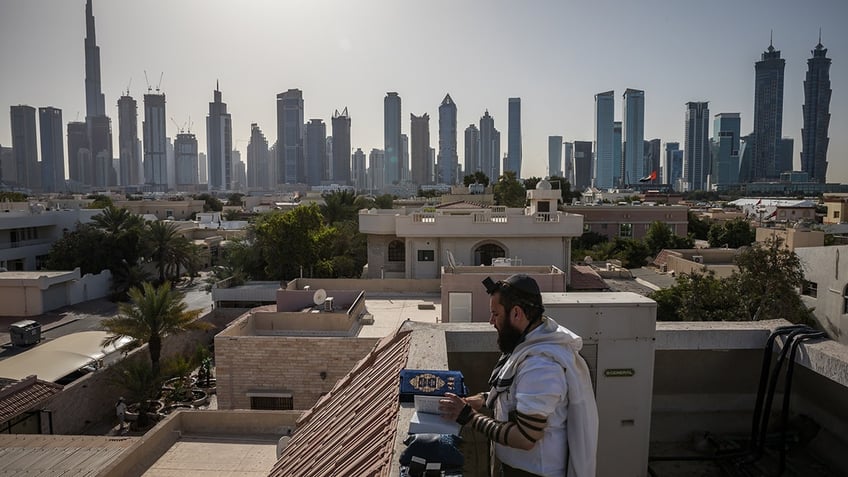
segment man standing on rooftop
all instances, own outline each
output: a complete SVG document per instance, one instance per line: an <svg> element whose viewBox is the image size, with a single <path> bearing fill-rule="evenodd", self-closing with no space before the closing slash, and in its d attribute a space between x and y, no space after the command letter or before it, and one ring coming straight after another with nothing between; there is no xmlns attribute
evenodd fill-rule
<svg viewBox="0 0 848 477"><path fill-rule="evenodd" d="M483 282L490 296L491 322L498 331L498 344L502 352L489 380L490 390L464 399L449 393L440 402L440 410L445 417L471 426L494 443L495 452L501 464L500 477L562 477L587 477L595 475L598 431L598 415L588 365L578 353L582 346L581 338L543 314L544 308L538 284L530 276L518 274L494 283L489 277ZM485 408L493 409L494 419L480 412Z"/></svg>

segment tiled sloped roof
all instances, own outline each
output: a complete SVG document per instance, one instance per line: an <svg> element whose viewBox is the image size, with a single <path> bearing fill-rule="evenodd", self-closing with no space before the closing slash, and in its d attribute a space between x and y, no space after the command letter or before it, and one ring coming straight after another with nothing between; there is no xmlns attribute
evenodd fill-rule
<svg viewBox="0 0 848 477"><path fill-rule="evenodd" d="M37 380L35 374L19 381L16 381L3 387L0 391L0 422L5 422L25 412L33 409L50 397L61 391L62 386L57 384L39 380Z"/></svg>
<svg viewBox="0 0 848 477"><path fill-rule="evenodd" d="M441 209L484 209L489 208L481 203L477 203L465 201L455 201L453 202L449 202L438 205L434 208Z"/></svg>
<svg viewBox="0 0 848 477"><path fill-rule="evenodd" d="M369 354L355 365L349 374L339 380L331 391L323 397L299 419L297 430L269 475L271 477L330 477L345 476L368 477L389 477L397 424L400 370L406 366L409 345L410 331L398 332L381 340Z"/></svg>
<svg viewBox="0 0 848 477"><path fill-rule="evenodd" d="M571 280L569 286L570 289L575 290L606 290L610 288L600 275L589 266L574 265L572 267Z"/></svg>

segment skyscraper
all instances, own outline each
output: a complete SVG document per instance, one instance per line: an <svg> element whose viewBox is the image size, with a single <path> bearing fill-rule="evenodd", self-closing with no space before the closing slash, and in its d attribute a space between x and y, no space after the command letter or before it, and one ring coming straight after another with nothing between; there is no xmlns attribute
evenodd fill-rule
<svg viewBox="0 0 848 477"><path fill-rule="evenodd" d="M813 57L807 60L808 68L804 83L803 125L801 133L802 139L801 164L801 170L808 173L811 180L821 183L825 183L828 163L827 158L827 151L829 143L828 133L830 116L829 109L832 90L831 91L829 72L832 59L826 57L827 49L822 46L820 37L819 42L811 53Z"/></svg>
<svg viewBox="0 0 848 477"><path fill-rule="evenodd" d="M222 102L222 95L216 81L216 88L213 93L213 102L209 102L209 113L206 119L207 127L208 182L208 189L220 191L231 189L233 180L232 175L233 170L232 153L232 122L231 115L227 110L227 104Z"/></svg>
<svg viewBox="0 0 848 477"><path fill-rule="evenodd" d="M14 184L17 180L17 175L13 150L11 147L4 147L0 144L0 181L7 184Z"/></svg>
<svg viewBox="0 0 848 477"><path fill-rule="evenodd" d="M495 129L493 116L492 118L487 109L480 121L480 170L489 178L491 183L496 182L500 176L500 133ZM472 174L477 171L466 171L467 174Z"/></svg>
<svg viewBox="0 0 848 477"><path fill-rule="evenodd" d="M614 186L614 179L620 168L620 163L615 163L614 150L614 90L595 94L595 127L594 150L595 156L593 165L590 157L589 167L594 166L594 186L601 189L607 189ZM590 184L584 185L588 187L591 183L591 171L590 173Z"/></svg>
<svg viewBox="0 0 848 477"><path fill-rule="evenodd" d="M592 149L593 143L589 141L574 141L574 176L573 190L579 192L584 190L592 185L592 178L593 166L592 168L593 153Z"/></svg>
<svg viewBox="0 0 848 477"><path fill-rule="evenodd" d="M471 124L465 129L464 136L464 174L467 175L472 174L477 171L482 170L480 162L480 132L476 125Z"/></svg>
<svg viewBox="0 0 848 477"><path fill-rule="evenodd" d="M195 185L199 183L198 172L198 143L195 134L184 132L178 133L174 143L175 181L177 186Z"/></svg>
<svg viewBox="0 0 848 477"><path fill-rule="evenodd" d="M384 100L384 162L385 168L384 185L390 185L401 181L403 177L402 170L403 159L401 149L402 141L401 137L402 133L401 126L401 99L397 92L388 92Z"/></svg>
<svg viewBox="0 0 848 477"><path fill-rule="evenodd" d="M86 0L86 36L84 44L85 52L86 123L91 164L84 164L83 183L99 187L113 185L118 181L113 166L111 119L105 114L105 98L101 88L100 53L99 48L96 43L95 24L92 1Z"/></svg>
<svg viewBox="0 0 848 477"><path fill-rule="evenodd" d="M24 187L35 190L41 190L41 178L37 152L36 109L27 105L17 105L10 108L11 129L12 137L12 145L17 173L16 183L20 187Z"/></svg>
<svg viewBox="0 0 848 477"><path fill-rule="evenodd" d="M761 60L755 63L754 132L754 144L751 171L752 180L771 179L780 178L777 166L778 146L782 136L783 97L785 60L780 58L780 51L775 49L771 43L767 50L762 53Z"/></svg>
<svg viewBox="0 0 848 477"><path fill-rule="evenodd" d="M207 155L202 152L198 152L198 174L199 184L208 184L208 162Z"/></svg>
<svg viewBox="0 0 848 477"><path fill-rule="evenodd" d="M87 126L85 122L72 121L67 124L68 164L68 173L70 181L74 184L74 191L79 190L79 185L90 183L90 179L85 178L85 171L92 169L91 162L90 151L88 145L88 137Z"/></svg>
<svg viewBox="0 0 848 477"><path fill-rule="evenodd" d="M443 100L439 108L439 138L438 167L438 175L435 182L451 185L455 184L459 182L457 175L458 167L457 142L457 109L456 105L448 93Z"/></svg>
<svg viewBox="0 0 848 477"><path fill-rule="evenodd" d="M367 176L366 159L364 151L361 148L357 148L351 156L351 182L357 191L365 190L368 186L367 181Z"/></svg>
<svg viewBox="0 0 848 477"><path fill-rule="evenodd" d="M234 149L232 152L232 163L233 165L231 189L235 191L244 191L247 179L245 162L241 160L241 156L240 151Z"/></svg>
<svg viewBox="0 0 848 477"><path fill-rule="evenodd" d="M269 151L268 142L257 123L251 123L251 135L247 147L247 187L260 190L269 190L273 187L268 187L273 183L273 179L269 174Z"/></svg>
<svg viewBox="0 0 848 477"><path fill-rule="evenodd" d="M369 188L373 191L378 191L382 190L385 184L384 182L385 176L384 151L374 148L370 151L368 160L369 164Z"/></svg>
<svg viewBox="0 0 848 477"><path fill-rule="evenodd" d="M562 163L563 141L563 136L548 136L548 161L547 176L562 176Z"/></svg>
<svg viewBox="0 0 848 477"><path fill-rule="evenodd" d="M710 153L709 134L709 102L687 102L686 106L684 154L684 179L691 191L700 190L705 190L707 186L707 176L709 172Z"/></svg>
<svg viewBox="0 0 848 477"><path fill-rule="evenodd" d="M120 97L117 104L118 108L119 143L120 173L120 184L123 186L138 185L140 182L139 173L139 158L136 153L138 140L137 119L138 114L136 100L129 95L129 90L127 94Z"/></svg>
<svg viewBox="0 0 848 477"><path fill-rule="evenodd" d="M662 172L662 182L669 185L674 188L676 181L682 176L682 167L680 170L676 170L673 166L673 151L679 151L679 142L665 142L665 154Z"/></svg>
<svg viewBox="0 0 848 477"><path fill-rule="evenodd" d="M710 168L710 184L715 187L722 188L739 182L739 156L741 121L739 113L720 113L715 115L713 130L713 136L711 148L712 152L712 164Z"/></svg>
<svg viewBox="0 0 848 477"><path fill-rule="evenodd" d="M661 140L657 138L644 142L644 159L646 172L645 177L653 172L657 172L657 179L651 182L657 183L661 182L661 162L662 164Z"/></svg>
<svg viewBox="0 0 848 477"><path fill-rule="evenodd" d="M411 181L418 186L432 183L433 170L429 160L430 141L429 136L429 115L425 113L419 117L410 113L411 127Z"/></svg>
<svg viewBox="0 0 848 477"><path fill-rule="evenodd" d="M333 149L332 176L333 181L341 185L349 185L351 180L351 138L350 134L351 128L351 118L349 117L347 107L340 114L337 109L332 118Z"/></svg>
<svg viewBox="0 0 848 477"><path fill-rule="evenodd" d="M639 180L652 171L647 171L644 159L644 91L628 88L623 95L623 119L622 126L624 171L622 177L622 185L638 184Z"/></svg>
<svg viewBox="0 0 848 477"><path fill-rule="evenodd" d="M325 158L327 157L326 144L326 126L322 119L312 119L306 125L306 147L305 151L306 173L306 183L311 186L321 185L321 181L330 178L329 170L325 166Z"/></svg>
<svg viewBox="0 0 848 477"><path fill-rule="evenodd" d="M167 151L165 94L161 93L144 95L143 147L144 153L144 176L146 189L153 192L165 192L167 188Z"/></svg>
<svg viewBox="0 0 848 477"><path fill-rule="evenodd" d="M278 159L278 183L285 183L292 184L305 181L304 154L303 148L304 140L304 105L302 91L298 89L291 89L277 95L277 107Z"/></svg>
<svg viewBox="0 0 848 477"><path fill-rule="evenodd" d="M41 147L41 175L42 191L48 193L65 191L65 178L63 132L62 113L61 109L50 107L41 107L39 111L39 116Z"/></svg>
<svg viewBox="0 0 848 477"><path fill-rule="evenodd" d="M409 138L407 134L401 134L401 150L400 154L401 158L401 181L405 182L410 180L410 166L409 143Z"/></svg>
<svg viewBox="0 0 848 477"><path fill-rule="evenodd" d="M506 169L515 172L515 177L521 179L522 154L521 108L521 98L508 98L508 156Z"/></svg>
<svg viewBox="0 0 848 477"><path fill-rule="evenodd" d="M623 186L624 168L622 141L622 121L613 121L613 128L612 155L613 160L612 162L614 166L613 173L613 186Z"/></svg>
<svg viewBox="0 0 848 477"><path fill-rule="evenodd" d="M566 142L562 145L564 146L564 150L563 169L561 175L569 184L574 184L573 166L574 152L574 142Z"/></svg>

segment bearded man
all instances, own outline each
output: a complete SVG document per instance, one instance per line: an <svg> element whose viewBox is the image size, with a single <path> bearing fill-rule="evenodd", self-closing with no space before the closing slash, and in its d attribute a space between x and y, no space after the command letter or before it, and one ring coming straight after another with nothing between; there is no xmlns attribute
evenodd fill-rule
<svg viewBox="0 0 848 477"><path fill-rule="evenodd" d="M489 278L483 282L490 297L490 322L498 331L498 344L502 353L490 377L490 391L465 398L448 393L440 402L440 410L444 417L469 425L492 441L500 466L499 475L503 477L595 477L598 424L598 416L588 365L578 353L582 346L581 338L544 314L541 293L535 279L523 274L517 274L496 283ZM493 419L482 412L484 408L493 410Z"/></svg>

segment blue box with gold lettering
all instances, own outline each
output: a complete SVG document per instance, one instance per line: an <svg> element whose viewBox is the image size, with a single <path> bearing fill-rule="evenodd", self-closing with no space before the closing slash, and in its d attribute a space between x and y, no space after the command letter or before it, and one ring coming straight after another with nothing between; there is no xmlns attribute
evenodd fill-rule
<svg viewBox="0 0 848 477"><path fill-rule="evenodd" d="M412 402L415 395L441 396L448 392L458 395L463 397L467 395L467 389L464 383L464 377L460 371L444 370L428 370L404 369L400 371L400 402Z"/></svg>

